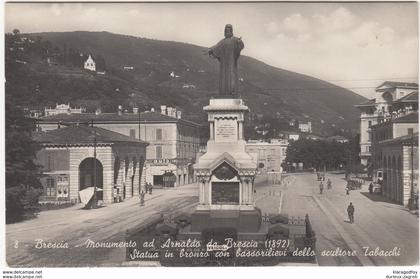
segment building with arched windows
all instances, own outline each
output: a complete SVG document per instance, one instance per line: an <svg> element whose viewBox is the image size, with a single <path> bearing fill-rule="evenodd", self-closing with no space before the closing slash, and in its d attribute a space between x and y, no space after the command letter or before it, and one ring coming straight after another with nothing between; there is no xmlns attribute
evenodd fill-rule
<svg viewBox="0 0 420 279"><path fill-rule="evenodd" d="M147 147L146 168L146 182L158 187L175 186L179 186L195 182L194 171L192 167L200 147L206 139L201 135L201 125L181 118L181 113L170 107L162 106L161 112L149 111L140 113L137 108L133 108L132 112L123 111L121 106L116 113L103 113L98 111L97 113L63 114L45 116L39 119L39 126L42 131L48 131L67 126L72 125L93 123L94 127L100 127L118 133L122 134L133 139L141 139L149 144ZM171 181L175 179L176 183L166 183L167 180ZM170 174L172 177L168 179Z"/></svg>
<svg viewBox="0 0 420 279"><path fill-rule="evenodd" d="M396 203L406 206L409 205L410 198L418 199L418 133L407 135L393 139L385 140L380 142L381 152L381 164L383 173L382 190L383 195Z"/></svg>
<svg viewBox="0 0 420 279"><path fill-rule="evenodd" d="M97 199L103 203L110 203L139 195L144 178L144 165L146 157L146 142L98 127L90 127L82 126L72 126L34 134L34 140L41 145L41 149L37 153L37 163L42 166L43 175L41 179L43 190L40 202L64 202L75 203L79 202L79 192L89 187L97 186L98 190Z"/></svg>

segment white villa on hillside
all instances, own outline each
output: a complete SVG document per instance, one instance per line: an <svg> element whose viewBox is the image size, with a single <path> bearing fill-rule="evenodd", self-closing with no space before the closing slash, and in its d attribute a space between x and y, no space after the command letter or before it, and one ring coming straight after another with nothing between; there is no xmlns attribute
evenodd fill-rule
<svg viewBox="0 0 420 279"><path fill-rule="evenodd" d="M88 58L84 63L84 69L92 71L96 71L96 64L92 58L91 59L91 55L90 54Z"/></svg>

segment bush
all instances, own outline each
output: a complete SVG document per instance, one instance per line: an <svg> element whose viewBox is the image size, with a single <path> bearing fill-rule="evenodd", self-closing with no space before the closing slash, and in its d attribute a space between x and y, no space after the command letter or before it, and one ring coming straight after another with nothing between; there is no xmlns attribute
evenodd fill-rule
<svg viewBox="0 0 420 279"><path fill-rule="evenodd" d="M6 189L6 223L10 223L15 222L22 220L24 211L24 206L21 198L24 194L24 188L22 187L11 187Z"/></svg>
<svg viewBox="0 0 420 279"><path fill-rule="evenodd" d="M6 223L11 223L23 220L25 212L33 213L38 211L38 199L40 194L40 190L31 188L25 189L25 187L19 186L14 187L8 187L6 190Z"/></svg>

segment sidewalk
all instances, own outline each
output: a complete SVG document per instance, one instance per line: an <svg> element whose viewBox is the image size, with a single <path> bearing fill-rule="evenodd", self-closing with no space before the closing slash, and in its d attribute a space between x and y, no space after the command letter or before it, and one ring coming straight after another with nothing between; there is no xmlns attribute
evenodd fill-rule
<svg viewBox="0 0 420 279"><path fill-rule="evenodd" d="M38 218L6 226L6 258L9 265L26 267L49 266L111 266L120 261L124 261L124 249L86 249L83 244L89 239L95 241L119 241L124 240L126 230L136 227L154 218L158 218L163 213L175 214L192 210L198 201L198 188L193 183L178 188L153 191L152 195L146 194L145 199L145 206L140 206L138 197L130 198L121 203L110 204L102 208L91 210L82 210L83 204L68 208L41 212ZM35 249L35 239L41 239L46 242L52 242L68 243L69 249L55 249L49 248Z"/></svg>
<svg viewBox="0 0 420 279"><path fill-rule="evenodd" d="M318 182L314 180L313 194L316 200L318 200L333 217L335 222L342 226L345 231L351 239L345 242L353 241L357 246L355 249L364 251L377 249L387 251L394 249L395 246L401 250L401 255L388 257L370 256L365 259L362 257L363 261L370 262L374 265L406 265L418 263L418 218L407 211L403 206L376 199L376 195L372 195L368 193L368 183L362 184L362 189L350 191L348 196L345 191L346 183L342 175L334 175L330 174L326 177L331 179L333 187L332 190L325 190L323 195L319 195L318 190ZM348 223L347 207L351 201L355 208L355 224Z"/></svg>

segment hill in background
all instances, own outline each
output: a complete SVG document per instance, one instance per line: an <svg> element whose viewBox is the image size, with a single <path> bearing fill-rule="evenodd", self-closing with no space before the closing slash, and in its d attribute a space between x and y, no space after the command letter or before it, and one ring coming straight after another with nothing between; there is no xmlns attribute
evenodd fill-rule
<svg viewBox="0 0 420 279"><path fill-rule="evenodd" d="M27 106L52 106L56 103L68 103L85 106L91 111L99 107L104 111L115 111L119 103L128 110L137 105L143 110L153 107L157 109L163 104L177 107L183 111L183 117L201 123L206 123L206 116L202 110L210 98L217 95L218 62L204 54L205 48L188 44L139 38L102 32L81 32L74 32L26 34L22 35L39 44L40 52L33 51L24 55L25 64L16 65L14 59L7 60L11 55L6 48L6 76L9 76L6 94L14 91ZM315 132L322 135L343 134L354 133L358 127L359 112L352 106L362 102L366 99L353 92L318 79L273 67L247 56L241 56L239 62L240 90L241 96L250 108L249 135L255 132L255 126L265 126L270 132L271 136L275 136L276 130L288 129L289 120L311 121ZM99 62L101 71L106 71L105 76L82 70L80 63L89 53ZM48 57L56 57L57 63L45 63ZM37 86L36 95L34 90Z"/></svg>

